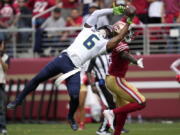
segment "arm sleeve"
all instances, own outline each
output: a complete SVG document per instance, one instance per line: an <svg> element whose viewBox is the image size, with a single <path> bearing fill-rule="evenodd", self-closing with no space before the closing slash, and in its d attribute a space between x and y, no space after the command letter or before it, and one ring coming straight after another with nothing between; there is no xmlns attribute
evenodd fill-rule
<svg viewBox="0 0 180 135"><path fill-rule="evenodd" d="M109 9L103 9L94 11L89 17L86 22L87 24L91 26L95 26L97 23L99 17L105 15L112 14L113 13L113 9L111 8L107 8Z"/></svg>
<svg viewBox="0 0 180 135"><path fill-rule="evenodd" d="M103 25L109 25L109 21L107 17L108 16L103 16L102 19L103 17L102 21L103 19Z"/></svg>
<svg viewBox="0 0 180 135"><path fill-rule="evenodd" d="M129 47L125 44L124 46L123 44L121 45L116 47L115 50L117 52L121 52L130 50L129 49Z"/></svg>
<svg viewBox="0 0 180 135"><path fill-rule="evenodd" d="M119 52L120 57L127 60L133 64L137 65L137 62L136 58L132 56L129 52L125 51L120 51L122 52Z"/></svg>
<svg viewBox="0 0 180 135"><path fill-rule="evenodd" d="M180 70L176 67L180 66L180 59L179 59L175 61L174 61L171 66L171 68L176 74L180 74Z"/></svg>

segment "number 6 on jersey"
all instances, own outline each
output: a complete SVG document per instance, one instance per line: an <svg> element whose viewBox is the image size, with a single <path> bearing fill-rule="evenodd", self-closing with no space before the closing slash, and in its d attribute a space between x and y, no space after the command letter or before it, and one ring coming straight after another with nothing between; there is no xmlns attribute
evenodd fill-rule
<svg viewBox="0 0 180 135"><path fill-rule="evenodd" d="M83 43L84 46L88 49L90 49L94 47L95 43L95 41L101 40L96 36L98 35L93 34L87 38Z"/></svg>

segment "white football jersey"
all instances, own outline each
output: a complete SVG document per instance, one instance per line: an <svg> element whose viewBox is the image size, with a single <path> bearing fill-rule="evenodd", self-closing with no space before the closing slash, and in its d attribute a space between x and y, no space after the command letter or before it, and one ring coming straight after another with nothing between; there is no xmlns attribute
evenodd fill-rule
<svg viewBox="0 0 180 135"><path fill-rule="evenodd" d="M73 63L76 67L80 67L87 61L91 59L99 54L106 52L106 47L108 40L103 38L103 36L97 31L96 31L94 27L90 28L86 28L84 27L83 29L78 35L72 44L65 50L68 54Z"/></svg>

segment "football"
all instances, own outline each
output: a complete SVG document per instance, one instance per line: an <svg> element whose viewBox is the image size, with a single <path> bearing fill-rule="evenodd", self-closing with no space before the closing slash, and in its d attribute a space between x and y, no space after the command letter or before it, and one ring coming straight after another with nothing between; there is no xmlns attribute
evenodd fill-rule
<svg viewBox="0 0 180 135"><path fill-rule="evenodd" d="M136 9L133 5L129 5L126 7L125 14L125 15L130 16L134 16L136 11Z"/></svg>

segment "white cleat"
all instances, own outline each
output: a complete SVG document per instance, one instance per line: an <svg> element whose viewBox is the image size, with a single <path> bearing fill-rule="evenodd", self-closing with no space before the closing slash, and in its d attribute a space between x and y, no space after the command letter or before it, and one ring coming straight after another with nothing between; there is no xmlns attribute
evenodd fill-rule
<svg viewBox="0 0 180 135"><path fill-rule="evenodd" d="M99 135L112 135L112 133L108 131L96 131L96 134Z"/></svg>
<svg viewBox="0 0 180 135"><path fill-rule="evenodd" d="M114 129L114 125L113 127L114 120L114 116L115 118L113 111L111 110L104 110L103 114L104 114L105 117L108 121L110 125L110 127L113 131Z"/></svg>

